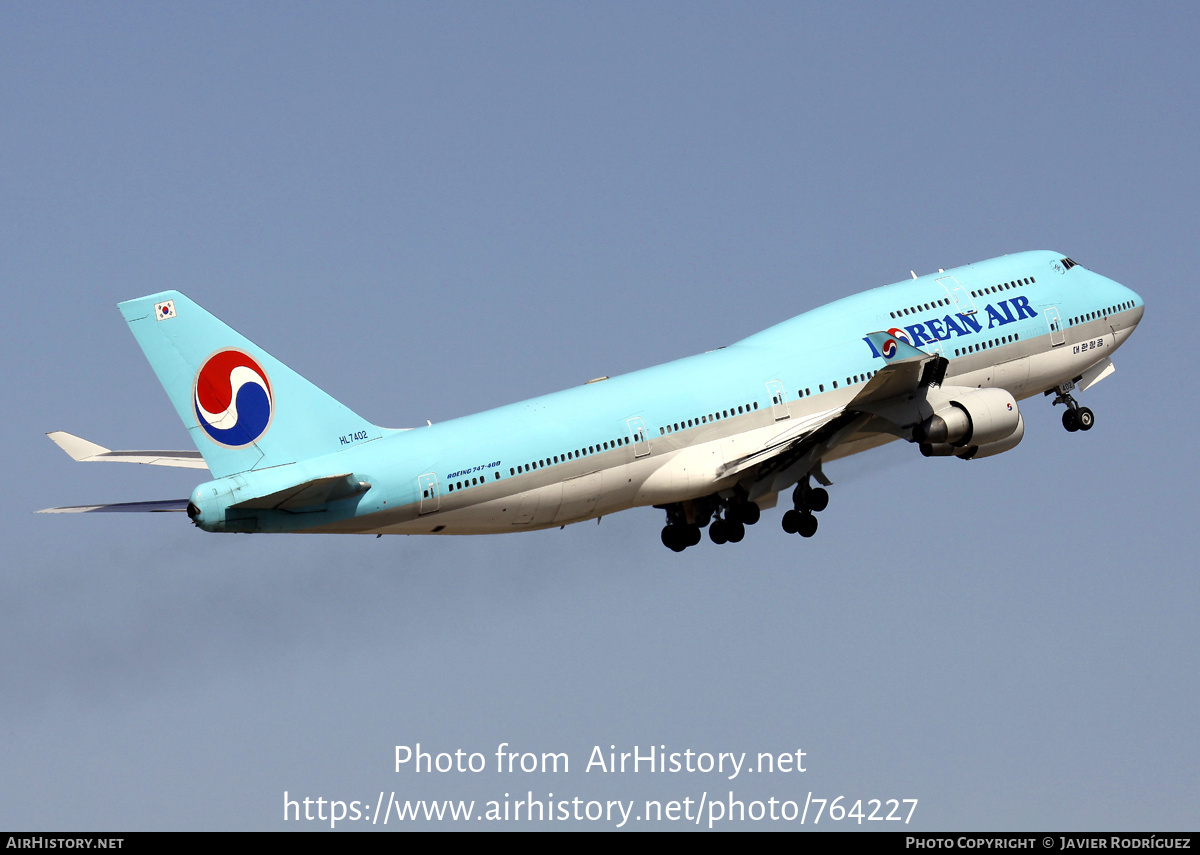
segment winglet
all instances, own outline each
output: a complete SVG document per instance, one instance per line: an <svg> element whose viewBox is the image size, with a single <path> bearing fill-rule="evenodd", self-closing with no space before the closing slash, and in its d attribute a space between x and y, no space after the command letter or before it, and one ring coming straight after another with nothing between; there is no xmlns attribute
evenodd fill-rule
<svg viewBox="0 0 1200 855"><path fill-rule="evenodd" d="M886 361L893 362L913 357L923 358L931 355L923 351L919 350L909 342L907 333L900 331L882 331L869 334L866 338L878 354L882 355Z"/></svg>

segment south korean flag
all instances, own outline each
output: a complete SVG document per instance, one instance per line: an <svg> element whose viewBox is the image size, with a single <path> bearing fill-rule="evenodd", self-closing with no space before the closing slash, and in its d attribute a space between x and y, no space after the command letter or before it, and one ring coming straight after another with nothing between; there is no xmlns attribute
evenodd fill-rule
<svg viewBox="0 0 1200 855"><path fill-rule="evenodd" d="M161 321L177 317L173 299L168 301L155 304L155 313L157 320Z"/></svg>

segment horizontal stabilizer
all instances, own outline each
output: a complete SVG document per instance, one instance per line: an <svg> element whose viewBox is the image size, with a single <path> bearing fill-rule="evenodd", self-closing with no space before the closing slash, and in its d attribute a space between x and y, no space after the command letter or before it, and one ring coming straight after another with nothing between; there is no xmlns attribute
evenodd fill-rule
<svg viewBox="0 0 1200 855"><path fill-rule="evenodd" d="M365 493L372 486L368 483L356 480L350 472L315 479L263 496L243 501L230 506L239 509L277 509L282 510L315 506Z"/></svg>
<svg viewBox="0 0 1200 855"><path fill-rule="evenodd" d="M207 469L207 465L198 451L162 451L156 450L114 451L64 431L54 431L46 434L50 439L76 461L83 462L123 462L186 468Z"/></svg>
<svg viewBox="0 0 1200 855"><path fill-rule="evenodd" d="M134 513L157 512L182 512L187 510L188 499L169 500L90 505L50 508L37 511L36 513Z"/></svg>

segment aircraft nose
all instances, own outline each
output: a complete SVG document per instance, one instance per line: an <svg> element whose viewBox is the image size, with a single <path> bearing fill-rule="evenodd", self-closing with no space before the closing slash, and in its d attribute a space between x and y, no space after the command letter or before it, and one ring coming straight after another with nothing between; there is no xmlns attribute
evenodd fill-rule
<svg viewBox="0 0 1200 855"><path fill-rule="evenodd" d="M1118 336L1119 341L1124 341L1139 325L1144 315L1145 303L1141 296L1128 287L1116 283L1119 288L1119 295L1121 299L1121 309L1117 316L1117 324L1114 329Z"/></svg>
<svg viewBox="0 0 1200 855"><path fill-rule="evenodd" d="M1135 292L1131 289L1126 289L1133 304L1130 321L1128 325L1131 331L1137 327L1140 323L1144 314L1145 304L1144 300Z"/></svg>

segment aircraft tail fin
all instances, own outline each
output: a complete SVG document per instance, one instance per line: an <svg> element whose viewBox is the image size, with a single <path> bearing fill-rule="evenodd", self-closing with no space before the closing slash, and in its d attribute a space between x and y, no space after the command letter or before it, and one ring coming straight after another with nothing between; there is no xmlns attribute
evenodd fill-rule
<svg viewBox="0 0 1200 855"><path fill-rule="evenodd" d="M168 291L121 303L118 307L215 478L280 465L327 454L382 436L385 430L371 424L177 291Z"/></svg>

